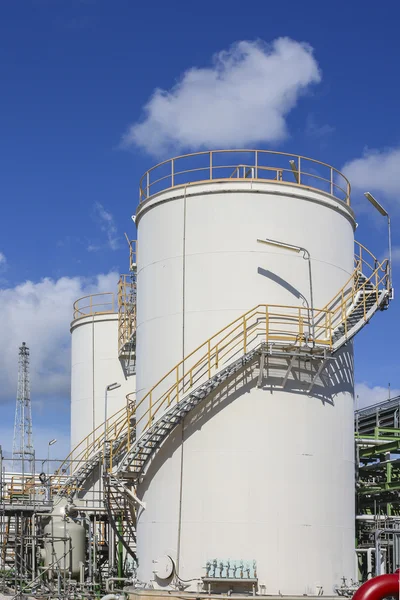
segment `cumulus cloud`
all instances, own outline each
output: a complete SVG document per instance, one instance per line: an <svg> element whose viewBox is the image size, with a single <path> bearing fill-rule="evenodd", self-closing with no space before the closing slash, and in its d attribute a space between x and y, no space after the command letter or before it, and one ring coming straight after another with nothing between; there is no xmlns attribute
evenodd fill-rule
<svg viewBox="0 0 400 600"><path fill-rule="evenodd" d="M287 136L286 116L295 106L300 95L306 91L310 85L321 81L321 75L311 47L288 38L278 38L270 44L259 41L239 41L228 49L215 55L211 67L205 68L194 67L184 72L177 83L169 90L156 89L144 108L144 120L133 124L124 135L122 141L122 147L136 146L156 156L169 152L205 148L250 146L259 142L278 142Z"/></svg>
<svg viewBox="0 0 400 600"><path fill-rule="evenodd" d="M7 260L5 255L3 254L5 253L0 252L0 269L5 267L7 264Z"/></svg>
<svg viewBox="0 0 400 600"><path fill-rule="evenodd" d="M399 199L400 191L400 148L391 148L382 150L374 150L366 149L361 157L352 160L348 162L343 166L342 170L350 181L352 187L373 193L385 194L388 198Z"/></svg>
<svg viewBox="0 0 400 600"><path fill-rule="evenodd" d="M76 277L63 277L57 280L45 278L38 282L27 281L15 287L0 290L0 335L2 350L0 365L0 401L6 401L15 397L17 385L18 348L24 340L30 348L31 360L31 379L32 397L38 400L43 396L60 398L69 395L70 381L70 338L69 327L72 316L72 306L74 301L82 296L93 293L115 290L119 274L112 272L108 274L101 274L91 279Z"/></svg>
<svg viewBox="0 0 400 600"><path fill-rule="evenodd" d="M119 247L119 238L114 218L112 214L106 210L102 204L97 201L94 205L95 214L100 223L101 230L106 233L107 239L107 243L108 247L112 250L117 250ZM91 244L86 248L90 251L95 251L99 250L102 246Z"/></svg>
<svg viewBox="0 0 400 600"><path fill-rule="evenodd" d="M359 383L355 385L355 396L359 398L356 399L356 404L357 408L364 408L371 405L388 400L389 394L389 389L381 386L377 386L371 387L365 383ZM390 394L392 398L396 396L400 395L400 389L391 389Z"/></svg>

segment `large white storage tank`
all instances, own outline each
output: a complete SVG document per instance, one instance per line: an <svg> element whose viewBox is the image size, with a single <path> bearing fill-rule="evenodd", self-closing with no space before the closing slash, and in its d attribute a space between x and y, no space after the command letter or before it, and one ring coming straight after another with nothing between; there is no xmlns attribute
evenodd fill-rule
<svg viewBox="0 0 400 600"><path fill-rule="evenodd" d="M97 437L104 435L102 426L105 416L105 390L110 384L119 383L121 387L107 392L107 417L109 418L127 405L126 395L135 391L135 373L127 367L127 362L119 357L118 346L119 334L118 329L119 319L114 294L110 292L86 297L75 302L74 319L71 324L71 451L77 448L76 453L77 457ZM87 497L98 503L101 499L101 480L94 476L96 482ZM80 465L73 465L73 469Z"/></svg>
<svg viewBox="0 0 400 600"><path fill-rule="evenodd" d="M332 594L343 578L354 578L354 483L352 346L350 342L340 353L329 374L309 391L295 380L310 367L310 361L300 361L283 386L283 372L267 375L260 384L256 365L244 371L228 387L192 411L163 444L148 467L137 491L147 507L139 511L137 528L138 578L160 588L171 586L171 580L157 575L157 565L170 555L186 590L196 590L209 561L256 561L258 583L267 594ZM261 244L256 240L267 238L305 248L311 257L313 306L322 309L340 289L353 273L355 220L349 205L347 181L328 166L279 154L242 152L234 154L206 153L186 159L174 159L144 177L143 200L137 211L138 243L137 379L138 399L183 358L206 339L257 304L300 306L310 305L310 273L305 253ZM148 405L139 407L138 420ZM150 183L163 178L163 185Z"/></svg>

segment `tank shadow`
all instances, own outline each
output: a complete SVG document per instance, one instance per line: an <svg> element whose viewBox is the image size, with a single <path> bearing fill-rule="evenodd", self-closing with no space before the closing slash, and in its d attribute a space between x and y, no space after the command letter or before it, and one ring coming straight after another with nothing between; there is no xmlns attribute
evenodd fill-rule
<svg viewBox="0 0 400 600"><path fill-rule="evenodd" d="M139 487L140 498L144 494L150 485L153 477L164 463L170 459L182 443L207 423L213 417L243 395L248 394L254 389L258 387L273 396L274 392L283 391L282 385L291 361L290 357L276 357L272 355L266 359L262 381L260 383L260 368L259 359L254 360L226 381L199 404L185 417L184 421L177 426L162 444L163 451L154 453L145 470L145 476ZM328 408L334 408L336 394L348 393L353 398L354 392L353 365L353 353L352 344L350 343L339 351L333 360L327 360L324 369L317 376L318 364L312 365L313 360L301 358L293 365L284 386L284 390L289 393L308 397L319 402ZM311 392L308 390L313 379L314 383Z"/></svg>

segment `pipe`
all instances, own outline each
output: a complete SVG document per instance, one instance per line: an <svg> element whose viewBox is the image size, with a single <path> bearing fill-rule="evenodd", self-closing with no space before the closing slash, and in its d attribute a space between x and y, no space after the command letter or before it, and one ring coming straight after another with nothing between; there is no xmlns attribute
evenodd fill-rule
<svg viewBox="0 0 400 600"><path fill-rule="evenodd" d="M386 443L388 443L389 439L375 438L356 438L356 443L362 445L374 446L375 445L382 445Z"/></svg>
<svg viewBox="0 0 400 600"><path fill-rule="evenodd" d="M113 589L110 588L110 584L111 582L122 581L130 583L132 580L131 578L121 577L110 577L105 580L106 593L107 592L113 592Z"/></svg>
<svg viewBox="0 0 400 600"><path fill-rule="evenodd" d="M365 514L367 515L358 515L356 516L356 520L365 521L379 521L383 522L388 521L398 521L400 520L400 516L398 515L393 515L389 516L385 515L369 515Z"/></svg>
<svg viewBox="0 0 400 600"><path fill-rule="evenodd" d="M355 593L352 600L382 600L389 596L399 599L399 586L400 588L399 572L392 574L381 575L373 578L364 583Z"/></svg>
<svg viewBox="0 0 400 600"><path fill-rule="evenodd" d="M372 553L375 552L375 547L370 547L368 548L357 548L356 550L356 554L361 553L366 553L367 555L367 578L368 580L372 578ZM357 567L358 569L358 565L357 563Z"/></svg>

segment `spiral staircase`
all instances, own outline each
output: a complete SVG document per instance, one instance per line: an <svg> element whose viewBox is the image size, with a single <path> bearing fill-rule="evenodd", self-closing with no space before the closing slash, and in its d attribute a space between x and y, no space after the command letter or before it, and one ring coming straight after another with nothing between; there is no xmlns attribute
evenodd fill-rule
<svg viewBox="0 0 400 600"><path fill-rule="evenodd" d="M378 261L363 245L356 243L354 271L345 284L323 309L260 304L245 313L207 340L176 365L137 402L134 394L128 396L128 405L107 420L105 437L103 423L75 448L60 467L59 474L71 464L79 465L67 479L53 479L53 487L58 496L73 498L99 464L103 463L105 502L117 532L115 513L127 512L127 497L130 507L141 503L134 490L150 459L173 430L192 410L246 367L256 363L260 365L258 378L262 379L265 357L274 354L287 358L287 368L280 385L285 388L294 360L299 357L308 357L317 367L306 391L311 391L327 362L367 324L376 312L386 309L391 299L391 286L388 260ZM124 523L129 523L133 517L125 514ZM135 533L129 532L130 540Z"/></svg>

